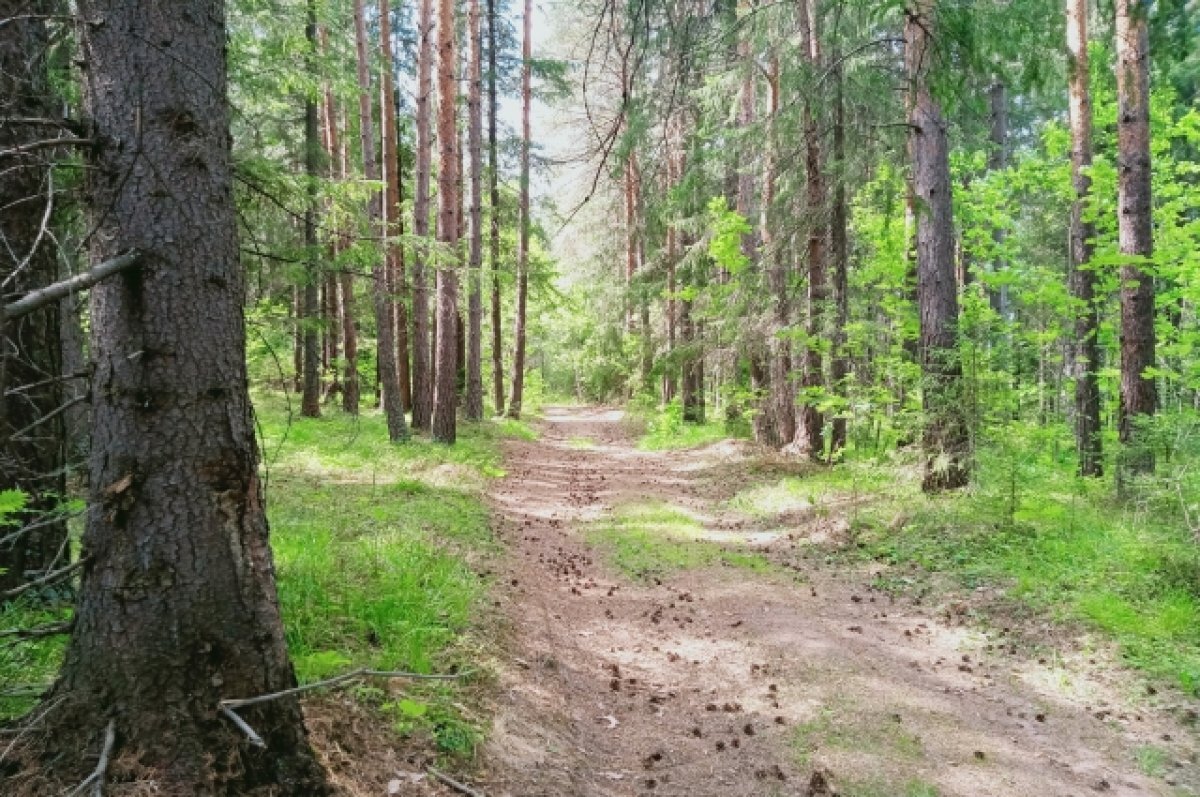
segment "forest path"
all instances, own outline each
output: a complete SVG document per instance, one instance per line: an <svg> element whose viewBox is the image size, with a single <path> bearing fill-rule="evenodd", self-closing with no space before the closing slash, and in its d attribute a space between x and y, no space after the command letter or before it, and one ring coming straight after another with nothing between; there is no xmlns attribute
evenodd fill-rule
<svg viewBox="0 0 1200 797"><path fill-rule="evenodd" d="M512 626L511 655L501 670L494 725L481 774L488 797L671 795L701 797L825 794L810 788L815 767L830 775L834 791L862 797L972 797L1191 794L1139 773L1134 751L1174 729L1131 715L1118 721L1120 685L1065 676L1059 662L1040 663L955 621L868 587L872 575L814 553L812 538L839 533L839 520L800 513L757 521L730 508L727 499L762 475L747 444L723 443L692 451L639 451L619 410L548 408L537 440L507 442L508 473L493 493L499 534L511 552L500 598ZM621 513L646 519L646 534L677 534L672 518L690 518L690 545L730 560L634 580L610 564L602 537ZM769 560L766 569L747 568L748 554ZM1118 709L1096 716L1099 705Z"/></svg>

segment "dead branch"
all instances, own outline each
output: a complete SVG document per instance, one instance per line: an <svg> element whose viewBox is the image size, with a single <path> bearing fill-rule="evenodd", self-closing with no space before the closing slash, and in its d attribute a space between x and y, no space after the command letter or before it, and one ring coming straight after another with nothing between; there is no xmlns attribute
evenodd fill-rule
<svg viewBox="0 0 1200 797"><path fill-rule="evenodd" d="M67 577L83 566L88 561L88 557L82 557L74 563L53 571L39 578L7 591L0 594L0 601L7 601L19 596L28 590L54 583Z"/></svg>
<svg viewBox="0 0 1200 797"><path fill-rule="evenodd" d="M435 779L461 793L473 797L485 797L484 793L454 779L432 767L428 767L427 772Z"/></svg>
<svg viewBox="0 0 1200 797"><path fill-rule="evenodd" d="M61 137L30 142L5 150L0 150L0 159L12 158L43 149L65 146L80 146L93 144L93 139L73 137Z"/></svg>
<svg viewBox="0 0 1200 797"><path fill-rule="evenodd" d="M0 637L12 637L18 639L32 639L69 633L73 629L74 619L30 628L16 628L0 630Z"/></svg>
<svg viewBox="0 0 1200 797"><path fill-rule="evenodd" d="M219 702L220 707L234 709L266 702L321 688L336 686L361 677L402 678L421 680L452 681L460 679L468 675L470 671L454 674L424 674L400 671L382 671L360 668L332 678L276 692L248 698L223 700Z"/></svg>
<svg viewBox="0 0 1200 797"><path fill-rule="evenodd" d="M0 314L0 319L9 320L21 317L78 291L86 289L109 277L138 265L142 259L142 253L136 249L109 260L105 261L82 273L31 292L20 299L5 306Z"/></svg>
<svg viewBox="0 0 1200 797"><path fill-rule="evenodd" d="M106 726L103 744L97 766L89 776L65 796L74 797L82 794L91 786L91 797L102 797L104 781L110 758L115 742L115 720L110 720Z"/></svg>
<svg viewBox="0 0 1200 797"><path fill-rule="evenodd" d="M266 744L259 734L235 712L230 708L226 706L219 706L219 710L233 722L247 737L250 743L257 747L266 748Z"/></svg>

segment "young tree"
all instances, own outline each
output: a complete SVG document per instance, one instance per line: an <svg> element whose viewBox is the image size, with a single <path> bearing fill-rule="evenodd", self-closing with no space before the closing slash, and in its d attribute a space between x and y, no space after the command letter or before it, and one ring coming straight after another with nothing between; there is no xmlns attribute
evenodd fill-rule
<svg viewBox="0 0 1200 797"><path fill-rule="evenodd" d="M408 432L400 397L400 386L397 372L391 297L389 287L388 247L384 243L384 252L375 257L372 269L372 294L377 332L377 367L390 440L396 442L407 439ZM380 172L375 150L375 141L371 102L370 59L363 0L354 0L354 15L357 76L359 91L360 138L365 179L375 182L380 181ZM372 233L385 234L387 229L383 214L383 196L379 190L373 189L369 200L368 216Z"/></svg>
<svg viewBox="0 0 1200 797"><path fill-rule="evenodd" d="M477 421L483 418L483 393L481 356L483 316L482 312L481 277L483 246L482 215L482 28L479 0L468 0L468 99L469 205L468 308L465 407L465 415L470 420Z"/></svg>
<svg viewBox="0 0 1200 797"><path fill-rule="evenodd" d="M1131 258L1121 266L1120 317L1121 374L1119 432L1121 443L1134 448L1124 458L1124 465L1133 473L1153 470L1153 458L1147 448L1138 449L1137 421L1154 413L1157 405L1156 381L1145 372L1155 365L1154 298L1153 277L1143 266L1152 255L1153 244L1149 110L1149 53L1147 24L1148 4L1141 0L1115 0L1118 114L1118 232L1120 253Z"/></svg>
<svg viewBox="0 0 1200 797"><path fill-rule="evenodd" d="M840 54L836 48L832 54L835 99L832 137L834 177L833 198L830 217L834 327L830 374L833 391L837 395L845 397L847 389L846 381L850 374L850 367L846 328L849 322L848 249L848 223L849 215L846 195L847 167L845 144L845 114L844 77ZM847 439L847 420L843 412L838 412L831 421L829 452L831 458L846 447Z"/></svg>
<svg viewBox="0 0 1200 797"><path fill-rule="evenodd" d="M398 144L397 105L393 75L394 63L392 41L391 14L389 0L380 0L379 10L382 64L382 73L380 99L382 122L382 135L386 189L384 209L384 228L389 237L403 235L405 229L401 209L403 191ZM392 319L394 359L399 390L399 400L402 412L411 409L411 377L409 363L408 318L403 296L407 293L404 245L396 241L388 241L387 246L390 309Z"/></svg>
<svg viewBox="0 0 1200 797"><path fill-rule="evenodd" d="M304 225L305 256L307 263L302 299L303 371L301 412L302 417L318 417L320 413L320 340L317 322L320 313L318 252L317 241L317 180L320 169L320 138L317 97L315 90L307 89L305 96L305 117L304 138L305 172L307 183ZM306 22L305 31L308 48L308 70L311 75L316 76L317 32L315 0L308 0L306 4Z"/></svg>
<svg viewBox="0 0 1200 797"><path fill-rule="evenodd" d="M969 430L963 409L962 370L957 338L958 311L949 158L946 123L931 90L930 81L936 25L936 0L914 0L907 6L904 33L909 112L909 143L916 222L917 291L920 321L920 362L924 380L923 401L925 414L923 440L926 462L923 487L928 493L965 486L969 478L970 462Z"/></svg>
<svg viewBox="0 0 1200 797"><path fill-rule="evenodd" d="M503 349L500 266L500 214L499 169L497 141L498 94L497 89L497 50L498 46L496 0L488 0L488 103L488 168L490 217L489 256L491 275L491 313L493 392L494 411L497 415L503 412L505 407L504 390Z"/></svg>
<svg viewBox="0 0 1200 797"><path fill-rule="evenodd" d="M1099 309L1095 300L1095 274L1087 265L1092 256L1095 225L1085 217L1085 211L1091 189L1090 169L1092 161L1092 111L1089 82L1087 0L1068 0L1066 7L1069 90L1069 113L1072 144L1071 157L1071 175L1075 198L1071 209L1070 232L1070 290L1077 304L1074 311L1075 351L1075 432L1079 471L1082 476L1101 476L1102 469L1100 395L1098 377L1101 365L1098 335Z"/></svg>
<svg viewBox="0 0 1200 797"><path fill-rule="evenodd" d="M419 0L417 70L415 166L416 178L414 201L414 234L425 239L429 234L429 207L432 148L429 105L432 92L433 46L433 0ZM412 309L412 426L417 429L429 429L433 407L433 384L427 266L427 250L419 249L413 259L411 301Z"/></svg>
<svg viewBox="0 0 1200 797"><path fill-rule="evenodd" d="M526 343L526 309L528 289L529 247L531 221L529 196L531 131L530 122L531 83L532 13L532 0L525 0L524 10L522 56L522 129L520 167L520 182L517 281L517 305L512 389L508 413L509 418L519 419L522 409Z"/></svg>
<svg viewBox="0 0 1200 797"><path fill-rule="evenodd" d="M457 257L460 225L458 173L459 169L457 123L457 93L456 71L458 66L455 42L454 0L438 0L438 121L439 167L438 198L439 202L438 239L447 249ZM456 263L442 264L437 271L437 319L435 380L431 432L434 440L445 443L455 443L456 433L457 392L456 387L458 324Z"/></svg>
<svg viewBox="0 0 1200 797"><path fill-rule="evenodd" d="M279 614L246 375L243 286L233 195L225 64L225 9L221 0L171 0L143 6L115 0L85 0L78 5L81 17L104 22L81 26L86 113L95 145L87 151L91 257L98 262L135 249L143 253L143 268L99 285L91 295L94 418L88 519L81 550L82 578L73 632L60 675L47 701L44 761L56 761L65 777L94 769L83 751L99 751L108 726L117 745L111 756L133 759L163 793L323 795L330 790L308 744L297 698L283 697L243 709L242 717L260 736L263 750L217 709L221 700L279 692L295 685Z"/></svg>

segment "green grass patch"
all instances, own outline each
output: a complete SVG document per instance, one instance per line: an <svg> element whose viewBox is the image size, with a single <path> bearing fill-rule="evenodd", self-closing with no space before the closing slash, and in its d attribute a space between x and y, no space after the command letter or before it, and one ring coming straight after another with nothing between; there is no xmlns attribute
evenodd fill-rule
<svg viewBox="0 0 1200 797"><path fill-rule="evenodd" d="M596 522L587 534L588 541L604 550L615 566L630 577L643 580L681 570L715 566L725 566L760 571L769 570L769 562L757 552L735 550L728 544L705 539L706 529L697 519L680 509L661 502L654 501L620 506L608 517Z"/></svg>
<svg viewBox="0 0 1200 797"><path fill-rule="evenodd" d="M709 420L703 423L684 422L680 401L676 399L661 408L653 408L644 401L635 403L628 410L632 418L643 430L638 440L638 447L643 450L672 450L692 448L734 438L748 437L748 430L742 422L731 423Z"/></svg>

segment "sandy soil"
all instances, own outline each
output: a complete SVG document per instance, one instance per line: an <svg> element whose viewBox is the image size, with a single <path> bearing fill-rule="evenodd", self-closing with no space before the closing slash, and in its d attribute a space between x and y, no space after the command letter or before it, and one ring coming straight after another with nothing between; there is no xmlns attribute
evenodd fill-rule
<svg viewBox="0 0 1200 797"><path fill-rule="evenodd" d="M838 535L841 519L800 514L763 525L728 509L724 503L750 476L753 451L728 443L688 452L639 452L619 411L561 407L547 411L539 441L507 443L508 474L493 494L499 534L511 551L501 602L512 624L511 654L500 675L494 726L477 782L489 797L671 795L682 797L813 794L994 797L1200 794L1197 737L1131 677L1093 651L1051 653L972 626L957 605L897 598L870 588L872 572L847 569L809 542ZM659 500L693 516L724 546L758 546L777 565L762 573L727 566L685 571L647 583L622 576L586 538L587 527L622 505Z"/></svg>

